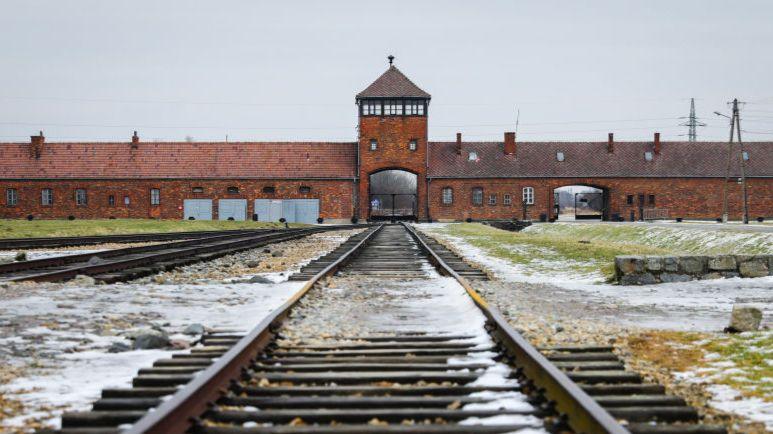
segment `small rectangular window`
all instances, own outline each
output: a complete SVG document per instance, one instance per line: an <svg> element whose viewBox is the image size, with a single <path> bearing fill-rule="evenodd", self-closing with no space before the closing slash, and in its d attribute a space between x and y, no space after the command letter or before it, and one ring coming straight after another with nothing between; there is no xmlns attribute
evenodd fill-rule
<svg viewBox="0 0 773 434"><path fill-rule="evenodd" d="M442 203L445 205L449 205L453 203L453 189L449 187L445 187L442 191Z"/></svg>
<svg viewBox="0 0 773 434"><path fill-rule="evenodd" d="M418 115L424 115L424 103L422 102L421 101L418 105Z"/></svg>
<svg viewBox="0 0 773 434"><path fill-rule="evenodd" d="M564 161L565 157L563 152L558 152L557 151L556 156L557 161L562 162Z"/></svg>
<svg viewBox="0 0 773 434"><path fill-rule="evenodd" d="M643 206L645 203L645 195L643 194L639 194L638 197L638 202L640 206Z"/></svg>
<svg viewBox="0 0 773 434"><path fill-rule="evenodd" d="M273 186L265 186L264 188L263 186L262 192L265 194L274 194L275 192L275 187Z"/></svg>
<svg viewBox="0 0 773 434"><path fill-rule="evenodd" d="M128 207L130 205L131 201L129 196L124 196L124 205Z"/></svg>
<svg viewBox="0 0 773 434"><path fill-rule="evenodd" d="M84 206L87 205L87 194L85 189L76 189L75 194L76 205L80 206Z"/></svg>
<svg viewBox="0 0 773 434"><path fill-rule="evenodd" d="M474 151L470 151L468 154L468 161L477 161L478 159L477 153Z"/></svg>
<svg viewBox="0 0 773 434"><path fill-rule="evenodd" d="M299 193L302 194L307 194L311 193L311 187L309 186L303 186L299 187Z"/></svg>
<svg viewBox="0 0 773 434"><path fill-rule="evenodd" d="M227 193L230 194L238 194L239 192L239 187L234 186L231 186L227 187Z"/></svg>
<svg viewBox="0 0 773 434"><path fill-rule="evenodd" d="M534 203L534 188L532 187L524 187L523 190L523 195L522 199L524 204L531 205L535 204Z"/></svg>
<svg viewBox="0 0 773 434"><path fill-rule="evenodd" d="M629 205L633 205L634 201L634 196L632 195L627 195L626 198L626 203Z"/></svg>
<svg viewBox="0 0 773 434"><path fill-rule="evenodd" d="M115 206L115 196L113 195L109 195L108 198L108 205L111 206Z"/></svg>
<svg viewBox="0 0 773 434"><path fill-rule="evenodd" d="M205 192L203 187L193 187L192 190L193 193L198 194Z"/></svg>
<svg viewBox="0 0 773 434"><path fill-rule="evenodd" d="M488 204L491 205L496 205L497 201L497 195L495 194L490 194L489 197Z"/></svg>
<svg viewBox="0 0 773 434"><path fill-rule="evenodd" d="M473 205L482 205L483 201L483 189L478 187L479 188L473 188L472 193L472 201Z"/></svg>
<svg viewBox="0 0 773 434"><path fill-rule="evenodd" d="M651 194L648 197L648 202L650 206L654 206L655 204L655 195Z"/></svg>
<svg viewBox="0 0 773 434"><path fill-rule="evenodd" d="M645 160L648 161L652 161L653 159L653 153L649 151L646 151L645 154Z"/></svg>
<svg viewBox="0 0 773 434"><path fill-rule="evenodd" d="M412 151L416 151L417 149L417 140L413 139L415 140L410 140L409 145L409 150Z"/></svg>
<svg viewBox="0 0 773 434"><path fill-rule="evenodd" d="M16 206L18 203L18 193L16 189L12 188L8 188L7 190L6 188L6 205L9 206Z"/></svg>
<svg viewBox="0 0 773 434"><path fill-rule="evenodd" d="M151 205L156 206L160 205L160 189L151 189L150 192L150 199Z"/></svg>
<svg viewBox="0 0 773 434"><path fill-rule="evenodd" d="M373 151L377 150L377 140L373 139L371 139L370 142L370 150Z"/></svg>
<svg viewBox="0 0 773 434"><path fill-rule="evenodd" d="M52 189L48 188L46 188L41 190L41 204L45 206L49 206L53 204L53 193Z"/></svg>
<svg viewBox="0 0 773 434"><path fill-rule="evenodd" d="M749 155L748 151L743 151L742 155L743 159L743 160L748 161L749 159Z"/></svg>
<svg viewBox="0 0 773 434"><path fill-rule="evenodd" d="M509 194L504 194L503 197L503 205L511 205L512 201L511 195Z"/></svg>

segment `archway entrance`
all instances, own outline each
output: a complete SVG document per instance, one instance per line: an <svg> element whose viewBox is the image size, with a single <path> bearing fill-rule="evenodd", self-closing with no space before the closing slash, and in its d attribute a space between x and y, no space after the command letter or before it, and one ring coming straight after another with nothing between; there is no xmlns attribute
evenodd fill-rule
<svg viewBox="0 0 773 434"><path fill-rule="evenodd" d="M369 174L369 220L414 220L418 218L417 184L417 175L408 171L396 169L389 169Z"/></svg>
<svg viewBox="0 0 773 434"><path fill-rule="evenodd" d="M585 220L608 220L608 213L607 209L608 199L608 195L605 189L590 186L580 185L571 185L554 189L554 216L558 221Z"/></svg>

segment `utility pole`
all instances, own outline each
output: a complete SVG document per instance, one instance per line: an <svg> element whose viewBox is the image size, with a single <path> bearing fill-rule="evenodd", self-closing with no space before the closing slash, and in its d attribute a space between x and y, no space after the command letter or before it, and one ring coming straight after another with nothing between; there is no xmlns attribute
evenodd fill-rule
<svg viewBox="0 0 773 434"><path fill-rule="evenodd" d="M732 101L732 106L732 118L726 115L715 111L716 115L726 117L730 119L730 135L728 145L728 157L723 188L723 208L722 221L726 223L728 220L728 188L729 183L734 151L733 150L733 142L735 129L738 129L739 154L738 154L740 165L741 179L743 200L743 223L747 225L749 221L748 208L748 200L746 184L744 151L741 138L740 115L738 106L739 102L737 98Z"/></svg>
<svg viewBox="0 0 773 434"><path fill-rule="evenodd" d="M746 179L745 174L745 164L743 143L741 136L740 115L738 107L738 100L734 98L733 105L733 112L736 124L739 147L739 157L741 177L743 201L743 223L748 225L749 221L748 200Z"/></svg>
<svg viewBox="0 0 773 434"><path fill-rule="evenodd" d="M699 126L703 127L707 124L699 122L695 112L695 105L694 98L691 98L691 103L690 114L687 121L679 125L688 127L688 138L689 142L697 142L697 127ZM685 119L683 116L681 119Z"/></svg>

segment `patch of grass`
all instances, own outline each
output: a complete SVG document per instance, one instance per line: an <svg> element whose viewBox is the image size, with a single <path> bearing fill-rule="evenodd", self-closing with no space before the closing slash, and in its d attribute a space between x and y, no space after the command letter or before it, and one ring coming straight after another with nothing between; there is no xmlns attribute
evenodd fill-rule
<svg viewBox="0 0 773 434"><path fill-rule="evenodd" d="M174 232L219 230L250 229L280 227L285 225L278 223L267 223L248 221L208 221L198 220L192 221L176 220L128 219L100 220L35 220L31 221L23 220L0 220L0 238L58 237L69 236L103 235L122 234ZM290 224L291 227L306 226L299 224Z"/></svg>
<svg viewBox="0 0 773 434"><path fill-rule="evenodd" d="M580 273L600 272L610 278L614 272L614 257L620 255L665 254L670 253L668 250L651 246L614 242L598 239L593 239L577 234L517 232L511 232L476 223L449 224L441 231L448 235L462 238L465 242L482 249L488 254L518 264L523 264L537 271L550 271L551 266L543 261L558 262L563 269Z"/></svg>
<svg viewBox="0 0 773 434"><path fill-rule="evenodd" d="M773 349L773 332L746 333L737 335L725 335L671 331L647 331L628 338L629 347L636 358L643 359L674 372L700 371L697 375L704 378L707 383L725 385L737 390L744 396L760 398L768 402L773 402L773 366L769 362ZM728 362L732 362L733 366L724 366ZM724 363L720 366L715 364Z"/></svg>

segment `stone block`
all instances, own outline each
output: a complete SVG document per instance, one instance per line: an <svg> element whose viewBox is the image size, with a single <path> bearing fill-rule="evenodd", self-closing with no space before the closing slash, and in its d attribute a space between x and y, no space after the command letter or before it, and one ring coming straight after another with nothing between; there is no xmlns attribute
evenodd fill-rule
<svg viewBox="0 0 773 434"><path fill-rule="evenodd" d="M749 278L758 277L768 276L769 274L768 264L767 263L768 261L762 258L755 258L750 260L743 262L739 265L739 271L741 276Z"/></svg>
<svg viewBox="0 0 773 434"><path fill-rule="evenodd" d="M692 278L690 275L673 273L662 273L659 277L662 283L667 283L682 282L686 282L692 280Z"/></svg>
<svg viewBox="0 0 773 434"><path fill-rule="evenodd" d="M706 268L707 258L702 256L685 256L679 258L679 263L681 271L688 274L698 275L703 274Z"/></svg>
<svg viewBox="0 0 773 434"><path fill-rule="evenodd" d="M726 331L737 332L745 332L758 330L762 319L762 311L756 307L750 306L734 305L732 310L730 323Z"/></svg>
<svg viewBox="0 0 773 434"><path fill-rule="evenodd" d="M740 277L740 274L736 271L727 271L721 273L724 278L733 278Z"/></svg>
<svg viewBox="0 0 773 434"><path fill-rule="evenodd" d="M679 265L679 261L677 257L673 256L667 256L663 257L663 270L673 272L678 271Z"/></svg>
<svg viewBox="0 0 773 434"><path fill-rule="evenodd" d="M736 270L737 266L736 261L734 256L730 255L720 255L718 256L710 257L708 260L708 269L711 271L727 271Z"/></svg>
<svg viewBox="0 0 773 434"><path fill-rule="evenodd" d="M651 273L646 272L638 274L629 274L621 276L620 281L621 285L647 285L654 284L658 283L656 277Z"/></svg>
<svg viewBox="0 0 773 434"><path fill-rule="evenodd" d="M700 280L704 280L719 279L724 277L722 273L714 271L715 272L710 272L702 275L700 276Z"/></svg>
<svg viewBox="0 0 773 434"><path fill-rule="evenodd" d="M643 257L639 256L619 256L615 258L615 267L617 271L618 275L627 275L631 274L640 273L644 270L644 262Z"/></svg>
<svg viewBox="0 0 773 434"><path fill-rule="evenodd" d="M663 257L657 256L647 256L645 259L645 266L646 270L650 271L659 272L663 269Z"/></svg>

